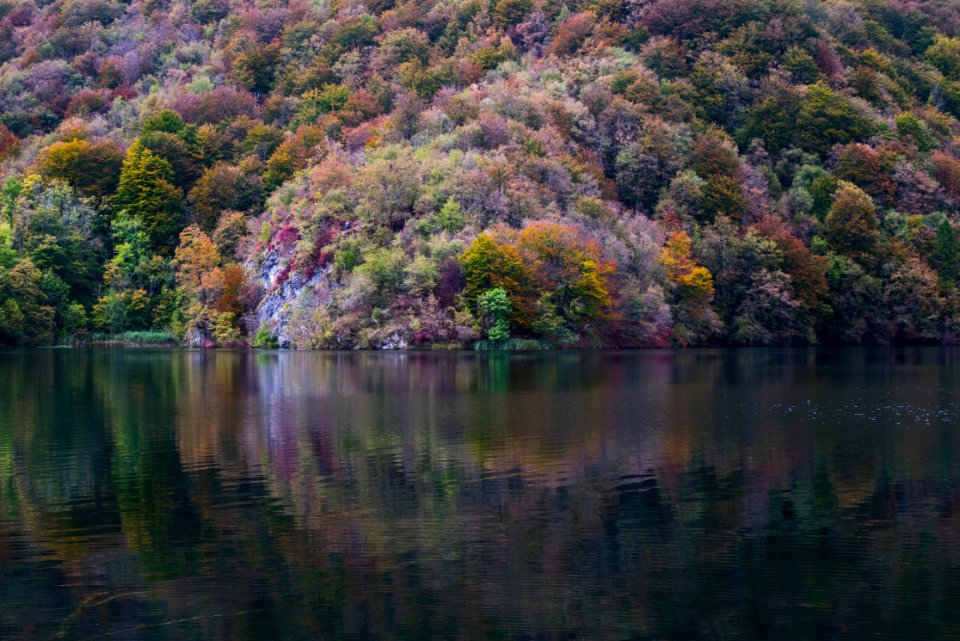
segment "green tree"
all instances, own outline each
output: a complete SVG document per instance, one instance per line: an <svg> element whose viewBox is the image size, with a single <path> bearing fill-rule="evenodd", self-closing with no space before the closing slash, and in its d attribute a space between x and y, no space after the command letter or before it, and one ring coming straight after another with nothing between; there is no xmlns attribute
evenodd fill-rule
<svg viewBox="0 0 960 641"><path fill-rule="evenodd" d="M956 231L947 216L942 216L936 228L936 241L934 257L936 266L939 272L940 280L943 285L951 288L955 286L960 266L960 249L958 245Z"/></svg>
<svg viewBox="0 0 960 641"><path fill-rule="evenodd" d="M160 132L164 132L174 134L178 134L182 132L186 125L181 115L175 111L168 109L164 109L150 114L144 121L141 127L141 133Z"/></svg>
<svg viewBox="0 0 960 641"><path fill-rule="evenodd" d="M822 81L808 87L807 93L802 102L797 117L798 142L804 149L821 154L826 153L834 145L863 139L875 132L876 128L869 118L858 108Z"/></svg>
<svg viewBox="0 0 960 641"><path fill-rule="evenodd" d="M797 133L796 122L800 106L799 92L792 86L775 92L760 100L745 113L743 124L737 132L737 138L745 146L755 139L761 140L766 150L775 153L792 146Z"/></svg>
<svg viewBox="0 0 960 641"><path fill-rule="evenodd" d="M36 267L43 272L54 276L67 290L57 310L63 312L68 298L87 305L92 304L96 295L96 288L101 276L102 246L93 229L97 213L88 201L77 198L70 186L58 180L45 181L34 175L26 179L17 202L16 234L21 252L30 257Z"/></svg>
<svg viewBox="0 0 960 641"><path fill-rule="evenodd" d="M498 0L494 6L493 15L494 23L501 29L515 25L522 21L531 10L533 5L532 0Z"/></svg>
<svg viewBox="0 0 960 641"><path fill-rule="evenodd" d="M150 131L140 135L139 142L155 156L164 160L170 164L172 172L170 182L181 189L185 189L198 178L200 170L195 153L180 135L163 131Z"/></svg>
<svg viewBox="0 0 960 641"><path fill-rule="evenodd" d="M809 84L817 81L823 75L816 63L815 59L805 50L796 46L792 46L784 53L782 64L783 68L790 72L792 79L796 82L804 84Z"/></svg>
<svg viewBox="0 0 960 641"><path fill-rule="evenodd" d="M172 286L169 260L152 254L151 242L143 227L142 221L123 210L112 222L114 257L107 263L104 273L104 292L93 307L92 318L95 326L116 333L131 329L140 330L167 326L167 319L156 316Z"/></svg>
<svg viewBox="0 0 960 641"><path fill-rule="evenodd" d="M478 297L477 302L478 311L485 326L489 340L496 342L502 342L510 337L510 328L509 317L512 312L512 306L507 293L501 286L484 292Z"/></svg>
<svg viewBox="0 0 960 641"><path fill-rule="evenodd" d="M829 286L829 306L832 313L822 329L822 335L829 341L849 344L882 343L888 339L890 331L885 321L886 313L886 300L882 282L877 278L869 274L858 264L844 256L832 255L826 275Z"/></svg>
<svg viewBox="0 0 960 641"><path fill-rule="evenodd" d="M825 237L834 251L842 255L852 258L866 267L874 266L877 262L880 240L879 224L874 204L870 196L851 183L841 180L824 223Z"/></svg>
<svg viewBox="0 0 960 641"><path fill-rule="evenodd" d="M239 84L255 93L264 94L270 91L275 81L277 70L282 58L280 44L276 42L266 46L254 46L237 56L233 63L233 70Z"/></svg>
<svg viewBox="0 0 960 641"><path fill-rule="evenodd" d="M913 142L921 152L925 152L929 151L937 147L937 141L930 132L927 124L913 113L903 113L898 115L894 118L898 135L902 138Z"/></svg>
<svg viewBox="0 0 960 641"><path fill-rule="evenodd" d="M48 343L54 338L55 309L48 304L47 296L41 287L42 273L29 258L22 260L9 271L4 270L0 276L0 343L7 345L32 345Z"/></svg>
<svg viewBox="0 0 960 641"><path fill-rule="evenodd" d="M118 188L112 203L115 212L126 211L140 220L151 243L161 254L169 253L176 241L176 235L183 225L182 192L172 184L173 172L170 163L156 155L141 144L138 139L129 149L123 164Z"/></svg>
<svg viewBox="0 0 960 641"><path fill-rule="evenodd" d="M485 232L479 235L461 257L460 261L462 266L466 282L466 286L463 293L464 300L472 308L481 294L491 289L501 288L515 301L520 296L525 284L524 267L519 255L515 248L508 243L499 242L489 233ZM518 313L515 306L514 314Z"/></svg>
<svg viewBox="0 0 960 641"><path fill-rule="evenodd" d="M301 102L293 124L314 124L325 114L341 111L346 107L351 95L351 91L349 87L341 85L327 84L321 88L308 91L301 96Z"/></svg>
<svg viewBox="0 0 960 641"><path fill-rule="evenodd" d="M924 55L927 61L941 71L944 75L953 80L960 80L960 38L941 36L937 37L936 41L927 49Z"/></svg>

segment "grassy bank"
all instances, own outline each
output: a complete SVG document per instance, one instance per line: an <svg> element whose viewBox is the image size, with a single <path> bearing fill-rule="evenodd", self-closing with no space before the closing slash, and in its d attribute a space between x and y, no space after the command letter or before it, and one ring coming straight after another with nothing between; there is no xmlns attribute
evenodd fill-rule
<svg viewBox="0 0 960 641"><path fill-rule="evenodd" d="M80 345L136 348L149 347L175 347L179 345L179 341L169 332L149 331L131 331L116 334L102 333L94 333L76 343Z"/></svg>
<svg viewBox="0 0 960 641"><path fill-rule="evenodd" d="M549 341L531 339L510 339L502 341L477 341L472 348L476 351L544 351L556 349Z"/></svg>

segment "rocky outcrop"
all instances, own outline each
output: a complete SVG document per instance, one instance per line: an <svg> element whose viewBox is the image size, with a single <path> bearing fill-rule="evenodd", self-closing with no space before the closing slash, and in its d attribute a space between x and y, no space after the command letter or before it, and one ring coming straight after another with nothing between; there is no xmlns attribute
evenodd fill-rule
<svg viewBox="0 0 960 641"><path fill-rule="evenodd" d="M281 348L294 347L289 330L292 315L298 304L306 297L312 297L320 291L329 291L331 283L329 278L332 270L330 266L318 269L309 277L301 270L291 269L289 260L283 258L276 252L268 252L259 263L251 263L246 266L253 281L264 293L249 323L253 333L264 327L275 337Z"/></svg>

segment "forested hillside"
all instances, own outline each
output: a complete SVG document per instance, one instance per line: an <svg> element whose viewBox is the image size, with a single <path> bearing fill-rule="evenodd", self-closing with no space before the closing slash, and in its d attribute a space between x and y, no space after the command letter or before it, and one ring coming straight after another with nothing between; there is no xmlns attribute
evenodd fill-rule
<svg viewBox="0 0 960 641"><path fill-rule="evenodd" d="M960 337L960 4L951 0L498 0L236 1L0 0L0 344L33 345L136 332L168 333L187 344L343 348L454 347L524 338L565 347L941 343Z"/></svg>

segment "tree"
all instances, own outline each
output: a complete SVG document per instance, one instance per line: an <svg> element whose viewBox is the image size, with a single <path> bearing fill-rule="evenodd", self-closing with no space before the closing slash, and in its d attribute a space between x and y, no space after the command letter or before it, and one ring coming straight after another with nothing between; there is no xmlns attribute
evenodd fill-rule
<svg viewBox="0 0 960 641"><path fill-rule="evenodd" d="M942 186L947 193L953 198L960 198L960 160L948 154L940 152L936 152L930 157L936 169L936 179Z"/></svg>
<svg viewBox="0 0 960 641"><path fill-rule="evenodd" d="M944 75L953 80L960 80L960 38L943 36L942 35L937 37L936 41L926 51L924 56L928 62L939 69Z"/></svg>
<svg viewBox="0 0 960 641"><path fill-rule="evenodd" d="M54 143L42 150L37 161L37 167L42 176L66 181L83 196L94 197L102 197L112 193L117 186L123 159L123 155L113 142L102 140L91 141L80 139Z"/></svg>
<svg viewBox="0 0 960 641"><path fill-rule="evenodd" d="M509 317L512 312L512 307L507 293L501 286L484 292L478 297L477 304L482 321L486 327L489 340L496 342L502 342L510 337L510 328Z"/></svg>
<svg viewBox="0 0 960 641"><path fill-rule="evenodd" d="M853 183L880 202L892 203L895 187L890 178L890 168L878 151L867 145L860 143L851 143L843 148L838 155L835 173L837 178Z"/></svg>
<svg viewBox="0 0 960 641"><path fill-rule="evenodd" d="M958 244L956 231L947 216L941 216L936 228L936 243L934 255L935 265L939 271L940 281L945 287L955 287L957 279L960 274L960 248Z"/></svg>
<svg viewBox="0 0 960 641"><path fill-rule="evenodd" d="M788 275L792 297L798 301L811 316L823 313L822 300L826 295L828 286L825 275L828 264L826 257L813 255L810 249L801 239L794 235L782 220L769 216L756 226L757 230L776 244L782 255L782 270Z"/></svg>
<svg viewBox="0 0 960 641"><path fill-rule="evenodd" d="M168 109L163 109L152 113L146 117L141 127L141 134L156 132L163 132L173 134L180 134L184 129L186 125L182 116L174 110Z"/></svg>
<svg viewBox="0 0 960 641"><path fill-rule="evenodd" d="M229 3L225 0L198 0L192 4L190 11L192 16L199 22L206 23L216 22L229 14Z"/></svg>
<svg viewBox="0 0 960 641"><path fill-rule="evenodd" d="M842 144L866 138L877 129L869 118L858 108L823 82L819 82L809 87L800 107L797 117L798 141L801 147L814 153L825 154L834 144Z"/></svg>
<svg viewBox="0 0 960 641"><path fill-rule="evenodd" d="M671 177L662 171L660 159L643 151L639 145L632 145L620 151L615 158L616 171L615 175L620 197L626 204L634 206L641 204L651 206L655 201L660 190Z"/></svg>
<svg viewBox="0 0 960 641"><path fill-rule="evenodd" d="M103 276L104 292L92 309L92 318L95 326L117 334L127 330L145 330L154 327L167 327L169 314L164 311L172 287L169 260L152 254L152 245L141 220L124 210L115 216L111 224L115 256L107 263Z"/></svg>
<svg viewBox="0 0 960 641"><path fill-rule="evenodd" d="M309 90L302 95L300 105L293 123L309 125L315 124L325 114L338 112L344 109L348 103L351 96L351 89L345 85L327 84L320 88Z"/></svg>
<svg viewBox="0 0 960 641"><path fill-rule="evenodd" d="M185 189L197 179L200 170L194 152L187 143L180 135L164 131L148 131L139 137L139 143L155 156L164 160L170 164L172 172L170 182L179 188Z"/></svg>
<svg viewBox="0 0 960 641"><path fill-rule="evenodd" d="M939 291L936 273L915 256L911 256L891 275L886 285L886 295L891 316L898 338L902 341L926 341L939 340L942 332L940 324L945 307L945 302Z"/></svg>
<svg viewBox="0 0 960 641"><path fill-rule="evenodd" d="M515 25L521 22L531 10L533 5L532 0L498 0L494 6L493 16L494 22L501 29L507 28Z"/></svg>
<svg viewBox="0 0 960 641"><path fill-rule="evenodd" d="M746 112L743 125L737 132L738 140L745 146L755 139L762 140L765 150L774 153L790 147L793 143L797 134L796 122L801 102L800 92L794 87L790 85L778 89L759 100Z"/></svg>
<svg viewBox="0 0 960 641"><path fill-rule="evenodd" d="M216 244L221 255L226 260L239 260L238 252L242 239L250 234L245 217L242 213L234 211L226 211L220 216L213 234L213 239Z"/></svg>
<svg viewBox="0 0 960 641"><path fill-rule="evenodd" d="M224 292L224 273L221 267L222 260L216 245L197 225L191 225L180 233L180 242L175 252L174 261L178 290L185 300L183 311L185 321L182 333L190 344L201 345L210 340L217 328L222 334L223 328L218 326L226 320L219 318L222 314L233 314L233 310L219 311L216 306Z"/></svg>
<svg viewBox="0 0 960 641"><path fill-rule="evenodd" d="M817 81L822 75L814 57L805 50L796 46L791 46L784 54L782 64L783 68L790 72L794 82L805 84L809 84Z"/></svg>
<svg viewBox="0 0 960 641"><path fill-rule="evenodd" d="M867 267L873 266L877 263L880 241L879 223L872 199L858 187L849 182L841 181L835 194L832 205L824 223L825 236L833 250L842 255L847 256Z"/></svg>
<svg viewBox="0 0 960 641"><path fill-rule="evenodd" d="M470 308L474 307L481 294L491 289L500 288L507 293L513 304L512 320L526 324L530 307L524 303L528 296L524 266L515 247L508 243L496 240L489 232L479 234L460 259L466 283L463 293L464 300Z"/></svg>
<svg viewBox="0 0 960 641"><path fill-rule="evenodd" d="M829 286L829 294L828 303L832 313L822 329L822 335L829 341L850 344L887 343L892 332L886 320L887 314L886 296L881 280L867 273L859 264L843 256L832 255L826 275Z"/></svg>
<svg viewBox="0 0 960 641"><path fill-rule="evenodd" d="M898 135L903 139L913 142L920 151L925 152L932 150L937 147L937 141L931 133L926 123L914 114L907 112L898 115L894 118Z"/></svg>
<svg viewBox="0 0 960 641"><path fill-rule="evenodd" d="M279 41L266 46L256 45L237 56L233 63L233 71L238 82L247 89L257 94L264 94L269 92L273 86L279 65L281 61L281 49Z"/></svg>
<svg viewBox="0 0 960 641"><path fill-rule="evenodd" d="M21 261L11 269L0 272L0 337L0 343L7 345L33 345L47 343L53 340L55 313L54 308L48 304L47 296L41 287L42 272L28 258Z"/></svg>
<svg viewBox="0 0 960 641"><path fill-rule="evenodd" d="M683 230L674 230L667 238L660 255L660 262L664 270L670 289L670 295L676 322L673 327L673 341L682 346L701 343L718 334L720 330L721 322L711 307L715 292L713 275L707 267L698 264L692 255L692 239Z"/></svg>
<svg viewBox="0 0 960 641"><path fill-rule="evenodd" d="M746 204L743 193L743 186L738 178L726 175L713 175L707 180L703 190L702 202L702 210L696 218L703 220L711 220L719 216L727 216L738 220L743 214L746 208Z"/></svg>
<svg viewBox="0 0 960 641"><path fill-rule="evenodd" d="M57 180L46 181L33 174L24 181L16 202L15 229L18 246L22 253L30 257L36 267L46 274L55 276L66 289L57 311L65 311L69 298L87 305L92 304L102 269L99 263L103 258L101 240L95 236L96 211L88 201L76 197L69 185Z"/></svg>
<svg viewBox="0 0 960 641"><path fill-rule="evenodd" d="M529 280L541 297L546 294L556 314L573 333L578 335L611 314L612 298L610 277L616 267L613 262L604 260L599 244L586 236L576 227L548 221L538 221L528 225L517 235L516 246Z"/></svg>
<svg viewBox="0 0 960 641"><path fill-rule="evenodd" d="M237 167L224 163L218 163L206 170L190 191L188 197L194 212L196 221L205 231L211 231L216 225L222 213L227 210L242 211L252 206L258 199L258 185Z"/></svg>
<svg viewBox="0 0 960 641"><path fill-rule="evenodd" d="M660 259L669 281L675 288L681 298L685 300L702 300L709 301L714 296L713 276L707 268L697 264L691 257L692 242L690 238L685 232L678 230L672 233L664 245Z"/></svg>
<svg viewBox="0 0 960 641"><path fill-rule="evenodd" d="M219 298L222 285L221 258L217 247L207 235L194 224L181 231L180 241L174 256L177 284L186 295L204 305L211 305Z"/></svg>
<svg viewBox="0 0 960 641"><path fill-rule="evenodd" d="M140 220L151 243L161 254L168 253L174 244L177 232L181 229L183 217L181 204L182 192L172 184L173 174L170 163L155 155L137 140L128 151L124 160L117 191L113 198L112 204L115 212L126 211Z"/></svg>
<svg viewBox="0 0 960 641"><path fill-rule="evenodd" d="M570 15L557 25L550 48L551 52L559 56L569 55L575 52L592 32L596 18L591 12L581 12Z"/></svg>
<svg viewBox="0 0 960 641"><path fill-rule="evenodd" d="M263 177L263 181L267 188L275 188L292 176L294 172L304 167L310 158L320 153L320 147L324 139L325 133L322 127L314 125L300 125L292 136L279 145L267 161L267 170Z"/></svg>
<svg viewBox="0 0 960 641"><path fill-rule="evenodd" d="M791 294L788 276L780 271L772 272L762 269L753 275L745 296L738 309L733 325L732 340L736 343L750 345L788 345L798 343L814 343L816 339L812 325L805 322L803 311L800 305Z"/></svg>
<svg viewBox="0 0 960 641"><path fill-rule="evenodd" d="M413 60L419 61L422 65L429 61L430 47L430 41L428 36L419 30L411 28L402 28L387 34L381 39L380 50L384 64L397 65ZM509 4L526 2L529 4L530 0L501 0Z"/></svg>
<svg viewBox="0 0 960 641"><path fill-rule="evenodd" d="M0 123L0 162L6 159L16 152L19 147L20 142L19 138L15 135L4 125Z"/></svg>
<svg viewBox="0 0 960 641"><path fill-rule="evenodd" d="M367 219L375 223L387 226L396 231L403 227L413 210L422 188L420 176L421 166L406 154L395 157L379 158L368 164L356 178L357 188L362 194L359 208Z"/></svg>

